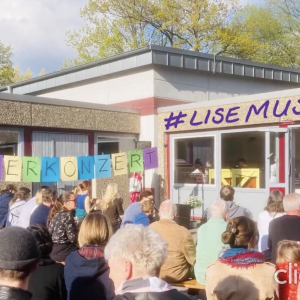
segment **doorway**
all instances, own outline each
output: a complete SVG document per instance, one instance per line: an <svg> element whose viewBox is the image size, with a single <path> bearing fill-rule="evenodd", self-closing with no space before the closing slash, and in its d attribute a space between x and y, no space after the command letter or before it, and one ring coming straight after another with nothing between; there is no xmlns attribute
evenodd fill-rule
<svg viewBox="0 0 300 300"><path fill-rule="evenodd" d="M290 131L290 171L289 169L290 177L290 192L295 192L300 194L300 127L296 127L292 126L293 127L289 127Z"/></svg>

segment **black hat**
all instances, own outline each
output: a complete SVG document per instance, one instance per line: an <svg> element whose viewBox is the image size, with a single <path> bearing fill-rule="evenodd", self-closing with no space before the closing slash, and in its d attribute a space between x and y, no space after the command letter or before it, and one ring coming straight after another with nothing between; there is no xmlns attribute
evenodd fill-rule
<svg viewBox="0 0 300 300"><path fill-rule="evenodd" d="M40 260L40 254L38 246L36 241L33 235L27 230L20 227L13 227L15 226L5 228L0 231L0 268L6 270L15 270L22 271L27 269L31 265L37 264Z"/></svg>

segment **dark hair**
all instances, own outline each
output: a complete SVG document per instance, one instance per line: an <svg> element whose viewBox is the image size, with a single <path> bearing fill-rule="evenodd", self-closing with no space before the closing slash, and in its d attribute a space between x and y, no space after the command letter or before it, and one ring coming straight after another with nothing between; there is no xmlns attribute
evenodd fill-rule
<svg viewBox="0 0 300 300"><path fill-rule="evenodd" d="M272 190L270 194L267 203L267 207L266 205L265 210L269 213L275 213L275 215L278 213L282 213L284 212L283 201L283 195L281 191L279 190Z"/></svg>
<svg viewBox="0 0 300 300"><path fill-rule="evenodd" d="M238 162L241 162L246 163L246 160L244 158L240 158L239 157Z"/></svg>
<svg viewBox="0 0 300 300"><path fill-rule="evenodd" d="M29 195L30 195L31 192L30 189L29 189L25 187L21 187L15 194L12 200L10 201L9 206L10 206L16 202L18 200L27 200Z"/></svg>
<svg viewBox="0 0 300 300"><path fill-rule="evenodd" d="M76 195L72 192L63 192L55 202L54 206L51 209L49 213L48 220L47 219L47 224L49 227L50 222L59 211L66 210L65 206L64 208L64 202L65 204L68 200L69 201L71 195Z"/></svg>
<svg viewBox="0 0 300 300"><path fill-rule="evenodd" d="M47 228L43 226L39 225L32 225L27 228L27 230L31 232L36 240L39 247L39 248L41 255L42 258L48 258L52 250L53 246L52 238Z"/></svg>
<svg viewBox="0 0 300 300"><path fill-rule="evenodd" d="M153 193L152 192L148 190L145 190L141 192L139 197L137 197L136 202L140 202L143 198L146 198L150 196L153 196Z"/></svg>
<svg viewBox="0 0 300 300"><path fill-rule="evenodd" d="M11 184L8 184L5 189L0 192L0 194L6 193L12 191L16 192L17 191L17 187L16 189L15 185Z"/></svg>
<svg viewBox="0 0 300 300"><path fill-rule="evenodd" d="M247 217L243 216L241 217L234 218L230 220L229 219L226 229L226 231L222 234L221 239L224 244L228 244L231 248L249 248L254 245L250 245L250 243L255 236L258 236L258 232L257 227L254 221Z"/></svg>
<svg viewBox="0 0 300 300"><path fill-rule="evenodd" d="M48 189L49 187L50 186L43 185L39 188L42 189Z"/></svg>
<svg viewBox="0 0 300 300"><path fill-rule="evenodd" d="M235 192L234 188L228 185L224 186L223 186L220 191L220 198L225 201L232 201L234 200L234 196Z"/></svg>
<svg viewBox="0 0 300 300"><path fill-rule="evenodd" d="M44 188L42 192L42 202L51 202L52 198L56 197L57 195L57 191L49 188Z"/></svg>
<svg viewBox="0 0 300 300"><path fill-rule="evenodd" d="M203 165L200 159L199 158L195 160L195 164L201 165L202 166Z"/></svg>

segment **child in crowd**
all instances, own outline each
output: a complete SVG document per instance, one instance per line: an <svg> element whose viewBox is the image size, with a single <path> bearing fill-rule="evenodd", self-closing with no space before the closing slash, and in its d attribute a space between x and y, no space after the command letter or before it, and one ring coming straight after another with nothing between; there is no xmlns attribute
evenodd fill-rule
<svg viewBox="0 0 300 300"><path fill-rule="evenodd" d="M140 224L144 226L148 226L150 225L150 221L149 216L151 216L153 212L153 206L154 208L153 201L149 200L147 200L143 202L141 208L142 206L142 212L134 216L133 220L133 224Z"/></svg>
<svg viewBox="0 0 300 300"><path fill-rule="evenodd" d="M276 274L277 280L284 282L279 284L279 300L297 300L297 291L299 284L300 260L300 242L292 241L288 240L284 240L278 243L277 253L276 270L277 270Z"/></svg>

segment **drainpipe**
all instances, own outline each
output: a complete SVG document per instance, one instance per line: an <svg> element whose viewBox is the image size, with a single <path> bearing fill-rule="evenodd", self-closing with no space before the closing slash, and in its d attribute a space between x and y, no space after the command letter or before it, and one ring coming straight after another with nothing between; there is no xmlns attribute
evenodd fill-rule
<svg viewBox="0 0 300 300"><path fill-rule="evenodd" d="M11 86L7 86L7 89L8 93L12 93L12 89Z"/></svg>

